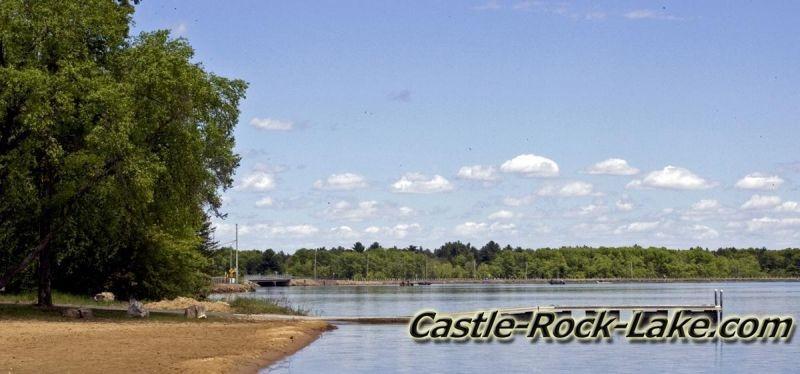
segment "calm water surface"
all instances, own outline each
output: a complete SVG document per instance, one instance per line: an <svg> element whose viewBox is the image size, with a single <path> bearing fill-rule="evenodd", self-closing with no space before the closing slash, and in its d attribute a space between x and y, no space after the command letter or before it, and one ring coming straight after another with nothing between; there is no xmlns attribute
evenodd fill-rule
<svg viewBox="0 0 800 374"><path fill-rule="evenodd" d="M789 343L630 343L616 335L613 343L532 343L519 334L511 343L417 343L409 338L405 325L339 325L337 330L324 334L319 340L290 357L264 370L273 373L410 373L483 372L516 373L543 372L551 373L666 372L800 373L800 340ZM298 287L262 289L256 294L262 297L285 297L292 303L322 316L388 316L411 315L424 307L442 311L468 311L494 308L545 305L674 304L713 304L713 288L725 289L725 315L743 314L800 315L800 283L753 283L661 284L596 284L559 286L541 285L441 285L406 287Z"/></svg>

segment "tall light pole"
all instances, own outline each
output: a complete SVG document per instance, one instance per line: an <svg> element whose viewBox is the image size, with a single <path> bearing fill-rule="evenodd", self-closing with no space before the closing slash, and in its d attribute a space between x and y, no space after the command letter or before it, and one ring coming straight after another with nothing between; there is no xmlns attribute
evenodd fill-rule
<svg viewBox="0 0 800 374"><path fill-rule="evenodd" d="M238 224L235 224L235 249L236 253L235 266L236 283L238 283L239 277L238 255Z"/></svg>

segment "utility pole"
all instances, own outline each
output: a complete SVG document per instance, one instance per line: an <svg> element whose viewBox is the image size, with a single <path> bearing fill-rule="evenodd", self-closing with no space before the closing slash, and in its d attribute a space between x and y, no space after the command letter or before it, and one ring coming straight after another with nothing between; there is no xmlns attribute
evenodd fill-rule
<svg viewBox="0 0 800 374"><path fill-rule="evenodd" d="M317 253L318 249L315 249L314 256L314 265L313 269L314 273L314 278L316 281L317 277Z"/></svg>
<svg viewBox="0 0 800 374"><path fill-rule="evenodd" d="M366 267L365 280L369 279L368 278L369 270L369 262L368 253L365 249L364 254L365 252L366 262Z"/></svg>
<svg viewBox="0 0 800 374"><path fill-rule="evenodd" d="M235 264L236 268L235 272L236 276L236 283L240 282L239 281L239 271L238 258L239 260L238 253L238 224L235 224L235 245L236 255Z"/></svg>
<svg viewBox="0 0 800 374"><path fill-rule="evenodd" d="M524 279L527 280L528 278L528 263L526 259L525 266L525 274Z"/></svg>

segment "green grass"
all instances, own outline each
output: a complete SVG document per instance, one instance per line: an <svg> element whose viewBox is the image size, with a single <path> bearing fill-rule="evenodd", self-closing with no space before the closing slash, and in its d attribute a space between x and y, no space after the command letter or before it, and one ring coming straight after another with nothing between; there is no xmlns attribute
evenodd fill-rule
<svg viewBox="0 0 800 374"><path fill-rule="evenodd" d="M291 306L286 299L267 299L243 297L240 297L228 302L234 311L234 313L243 314L278 314L303 316L308 315L308 311L298 307Z"/></svg>
<svg viewBox="0 0 800 374"><path fill-rule="evenodd" d="M58 307L52 308L39 308L30 304L0 304L0 321L9 320L28 320L51 321L83 321L85 320L63 317L61 313L62 308ZM181 314L177 313L151 312L148 318L130 318L124 310L104 310L92 309L94 316L92 320L98 322L112 322L127 321L143 323L155 321L176 322L191 322L218 321L226 319L222 317L210 316L206 319L187 319Z"/></svg>
<svg viewBox="0 0 800 374"><path fill-rule="evenodd" d="M127 302L121 301L103 302L105 301L96 301L90 296L75 295L58 292L53 292L53 303L56 304L70 305L91 307L94 306L127 306ZM0 302L8 303L31 304L36 303L37 297L35 293L31 292L25 292L27 293L13 294L8 294L0 293Z"/></svg>

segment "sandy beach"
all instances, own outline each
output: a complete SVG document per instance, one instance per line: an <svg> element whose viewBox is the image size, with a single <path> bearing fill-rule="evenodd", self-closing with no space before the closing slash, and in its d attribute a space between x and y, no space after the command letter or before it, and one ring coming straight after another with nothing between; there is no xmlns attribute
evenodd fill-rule
<svg viewBox="0 0 800 374"><path fill-rule="evenodd" d="M293 353L311 343L331 327L323 321L288 321L154 322L150 321L92 322L83 321L63 322L13 320L0 322L0 371L11 373L98 373L121 372L149 373L160 372L225 373L252 373Z"/></svg>

